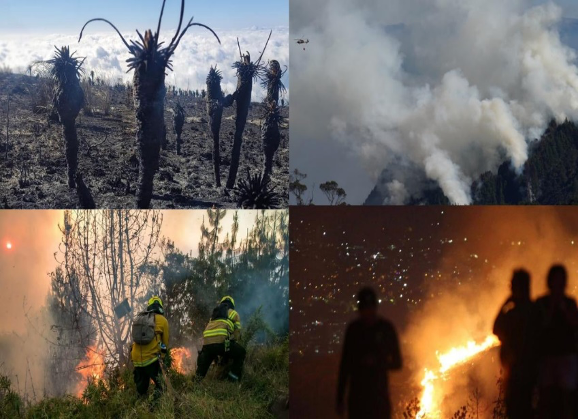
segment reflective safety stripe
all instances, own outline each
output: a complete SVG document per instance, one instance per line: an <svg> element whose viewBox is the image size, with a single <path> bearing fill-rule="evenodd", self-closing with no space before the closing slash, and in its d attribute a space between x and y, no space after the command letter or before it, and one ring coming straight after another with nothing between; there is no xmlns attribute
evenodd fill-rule
<svg viewBox="0 0 579 420"><path fill-rule="evenodd" d="M222 336L229 336L229 331L226 329L213 329L211 330L206 330L203 332L203 336L205 337Z"/></svg>
<svg viewBox="0 0 579 420"><path fill-rule="evenodd" d="M239 321L234 321L236 320L234 319L239 317L237 312L235 310L231 310L231 311L228 316L228 318L234 322L235 329L240 329L241 327L241 322Z"/></svg>
<svg viewBox="0 0 579 420"><path fill-rule="evenodd" d="M226 324L229 328L233 329L234 327L234 323L231 321L227 319L216 319L209 322L212 323L221 322Z"/></svg>
<svg viewBox="0 0 579 420"><path fill-rule="evenodd" d="M133 365L136 367L144 367L149 365L155 362L155 361L159 359L157 357L141 362L133 361Z"/></svg>
<svg viewBox="0 0 579 420"><path fill-rule="evenodd" d="M216 319L211 321L212 322L220 322L224 323L229 327L232 329L234 328L234 323L228 319Z"/></svg>
<svg viewBox="0 0 579 420"><path fill-rule="evenodd" d="M227 319L215 319L210 321L203 333L204 339L215 340L219 341L222 340L220 336L228 340L235 330L234 324L231 320Z"/></svg>

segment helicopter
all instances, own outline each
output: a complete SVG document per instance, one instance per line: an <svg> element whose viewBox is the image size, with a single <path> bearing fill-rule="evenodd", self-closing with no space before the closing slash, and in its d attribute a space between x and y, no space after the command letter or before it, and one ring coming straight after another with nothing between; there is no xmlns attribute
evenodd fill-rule
<svg viewBox="0 0 579 420"><path fill-rule="evenodd" d="M296 43L299 44L305 44L309 43L309 39L305 39L305 40L301 38L297 39L293 39L298 42ZM303 49L305 52L305 47Z"/></svg>

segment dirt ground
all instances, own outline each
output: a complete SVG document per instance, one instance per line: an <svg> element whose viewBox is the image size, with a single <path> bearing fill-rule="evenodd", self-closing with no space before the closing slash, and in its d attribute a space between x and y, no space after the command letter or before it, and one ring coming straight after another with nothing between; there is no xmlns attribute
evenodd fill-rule
<svg viewBox="0 0 579 420"><path fill-rule="evenodd" d="M38 112L47 102L45 80L18 74L0 74L0 207L36 209L51 208L79 208L76 189L68 189L62 127L58 122L48 122L47 112ZM215 186L212 158L213 140L208 126L204 99L190 96L176 96L169 90L166 99L165 116L168 144L167 149L161 151L160 167L155 177L151 208L237 208L234 192L224 188L229 171L235 120L235 106L224 109L220 140L221 172L221 189ZM92 85L91 92L92 116L86 115L83 110L76 121L79 140L79 169L94 198L97 208L134 208L138 173L138 163L135 135L136 127L132 99L124 85L113 87ZM248 168L252 174L263 170L264 157L260 135L262 104L252 103L244 133L241 158L237 179L246 178ZM288 207L289 154L288 136L289 126L289 110L284 106L281 111L285 121L282 125L282 141L274 159L274 168L270 184L280 196L280 207ZM176 136L173 130L173 115L170 111L178 98L185 110L186 120L183 128L181 157L176 154ZM8 94L10 98L9 138L6 142L6 117Z"/></svg>

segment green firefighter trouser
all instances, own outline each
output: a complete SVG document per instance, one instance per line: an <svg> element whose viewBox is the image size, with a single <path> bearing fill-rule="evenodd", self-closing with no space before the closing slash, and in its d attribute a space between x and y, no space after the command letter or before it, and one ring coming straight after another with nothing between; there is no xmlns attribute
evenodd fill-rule
<svg viewBox="0 0 579 420"><path fill-rule="evenodd" d="M136 384L137 390L140 395L144 395L147 393L149 386L151 378L155 385L154 396L157 397L163 392L163 387L161 370L160 365L158 360L144 367L135 367L133 372L135 384Z"/></svg>
<svg viewBox="0 0 579 420"><path fill-rule="evenodd" d="M196 376L199 379L205 377L209 368L214 360L219 356L226 356L225 347L225 343L212 344L204 345L198 358ZM229 358L233 359L233 365L230 373L232 377L239 379L241 376L246 352L244 348L234 341L230 341L230 348L227 354Z"/></svg>

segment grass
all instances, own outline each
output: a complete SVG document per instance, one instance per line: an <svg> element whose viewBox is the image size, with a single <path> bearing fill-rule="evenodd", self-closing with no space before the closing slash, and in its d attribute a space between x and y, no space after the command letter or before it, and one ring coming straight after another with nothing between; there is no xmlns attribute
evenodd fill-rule
<svg viewBox="0 0 579 420"><path fill-rule="evenodd" d="M62 397L46 398L38 402L25 406L21 398L10 389L10 381L5 377L0 377L0 418L15 418L19 417L34 418L273 418L278 414L271 411L277 400L287 399L289 386L289 339L266 346L256 345L248 347L244 376L239 385L218 379L220 369L213 366L204 380L200 383L194 383L191 375L182 375L170 369L168 373L174 393L167 391L154 403L150 386L148 398L139 398L135 388L131 371L127 369L108 373L108 379L92 383L86 388L82 399L69 395Z"/></svg>
<svg viewBox="0 0 579 420"><path fill-rule="evenodd" d="M11 68L7 65L3 64L4 65L0 65L0 74L11 74L13 73Z"/></svg>

